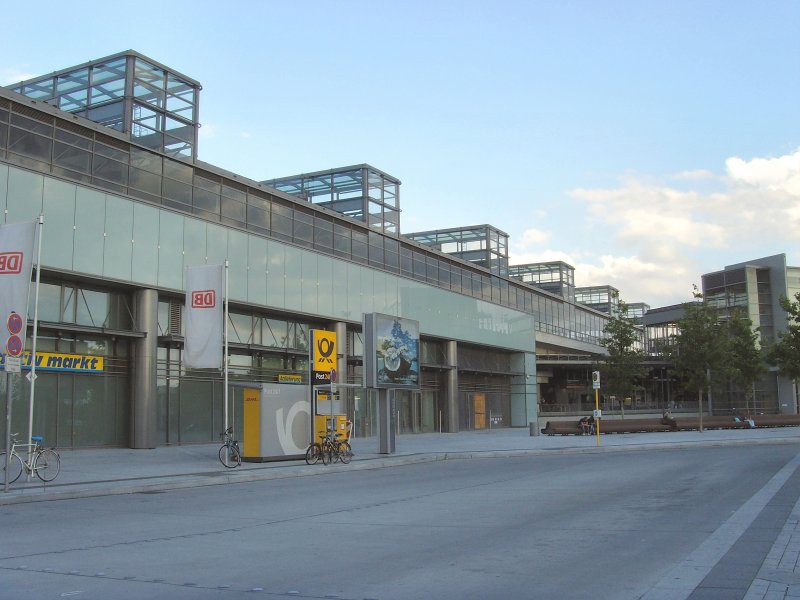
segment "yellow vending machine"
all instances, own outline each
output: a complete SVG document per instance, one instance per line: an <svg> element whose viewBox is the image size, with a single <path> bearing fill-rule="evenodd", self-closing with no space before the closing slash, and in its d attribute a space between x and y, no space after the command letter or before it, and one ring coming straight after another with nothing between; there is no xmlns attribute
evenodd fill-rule
<svg viewBox="0 0 800 600"><path fill-rule="evenodd" d="M244 385L243 398L242 460L249 462L262 462L303 458L309 441L308 434L311 412L308 385L274 383Z"/></svg>

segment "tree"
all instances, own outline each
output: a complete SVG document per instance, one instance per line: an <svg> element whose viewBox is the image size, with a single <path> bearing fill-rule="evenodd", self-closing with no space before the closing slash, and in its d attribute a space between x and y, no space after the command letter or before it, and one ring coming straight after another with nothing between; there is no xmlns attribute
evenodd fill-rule
<svg viewBox="0 0 800 600"><path fill-rule="evenodd" d="M675 369L676 374L686 390L697 394L698 400L699 431L703 432L703 412L702 408L703 392L710 389L711 371L722 373L725 369L725 359L729 354L729 337L724 330L724 326L719 320L716 309L702 301L702 295L695 285L694 292L695 302L684 304L684 317L677 322L679 331L667 351Z"/></svg>
<svg viewBox="0 0 800 600"><path fill-rule="evenodd" d="M611 395L615 395L623 399L628 396L632 396L637 388L637 382L647 374L644 365L644 350L640 347L641 341L641 333L628 316L628 307L625 302L619 301L603 331L605 335L600 343L608 350L608 357L600 364L603 386L606 392ZM624 417L624 405L621 400L622 413Z"/></svg>
<svg viewBox="0 0 800 600"><path fill-rule="evenodd" d="M767 355L768 362L778 367L779 372L784 376L795 381L800 379L800 291L794 295L795 302L790 301L786 296L782 296L779 301L782 308L787 312L788 324L786 331L778 333L778 341L769 347Z"/></svg>
<svg viewBox="0 0 800 600"><path fill-rule="evenodd" d="M748 392L752 389L755 382L762 376L766 369L766 365L763 354L758 344L759 337L758 330L753 328L752 320L739 308L731 316L725 323L725 330L728 336L728 347L729 353L726 374L744 393L746 399ZM753 392L753 401L755 406L755 397Z"/></svg>

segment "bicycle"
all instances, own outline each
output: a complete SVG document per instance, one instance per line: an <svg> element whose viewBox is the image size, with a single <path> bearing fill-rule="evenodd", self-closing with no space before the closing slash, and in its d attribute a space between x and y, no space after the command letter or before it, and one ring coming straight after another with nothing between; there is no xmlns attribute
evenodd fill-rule
<svg viewBox="0 0 800 600"><path fill-rule="evenodd" d="M10 451L8 479L9 483L16 482L24 470L29 475L36 474L39 479L44 482L49 482L55 479L60 471L60 456L54 448L46 448L42 445L44 438L40 436L31 436L31 443L18 443L18 434L11 434L12 445ZM27 448L28 459L24 459L17 453L17 448ZM6 451L1 451L0 460L4 472L6 468Z"/></svg>
<svg viewBox="0 0 800 600"><path fill-rule="evenodd" d="M227 468L235 468L241 465L241 451L238 444L238 441L233 439L232 433L233 431L233 426L229 426L224 432L220 433L220 437L224 442L219 451L219 461Z"/></svg>
<svg viewBox="0 0 800 600"><path fill-rule="evenodd" d="M344 464L348 464L352 458L353 454L349 443L345 440L339 440L342 434L329 430L319 432L322 436L321 442L312 442L308 447L305 456L306 463L310 465L316 464L320 459L326 465L339 460Z"/></svg>

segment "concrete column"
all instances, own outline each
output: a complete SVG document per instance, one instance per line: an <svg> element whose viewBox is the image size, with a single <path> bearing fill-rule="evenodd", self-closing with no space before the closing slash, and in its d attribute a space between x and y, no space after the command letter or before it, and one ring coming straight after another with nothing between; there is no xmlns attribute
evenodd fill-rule
<svg viewBox="0 0 800 600"><path fill-rule="evenodd" d="M445 342L445 358L448 369L446 376L446 382L444 392L445 419L441 429L446 432L459 432L458 379L457 342L453 340Z"/></svg>
<svg viewBox="0 0 800 600"><path fill-rule="evenodd" d="M131 448L154 448L156 444L157 418L157 384L156 369L158 322L158 294L156 290L147 289L134 292L134 330L144 332L146 336L135 340L133 350L133 360L131 407Z"/></svg>

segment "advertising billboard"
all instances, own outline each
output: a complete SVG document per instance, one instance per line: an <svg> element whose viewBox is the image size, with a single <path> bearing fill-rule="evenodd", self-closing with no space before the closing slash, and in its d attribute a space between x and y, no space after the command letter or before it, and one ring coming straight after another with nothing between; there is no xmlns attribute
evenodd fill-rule
<svg viewBox="0 0 800 600"><path fill-rule="evenodd" d="M371 313L364 316L364 367L365 387L393 389L397 388L418 389L420 384L419 349L419 321L376 313Z"/></svg>

